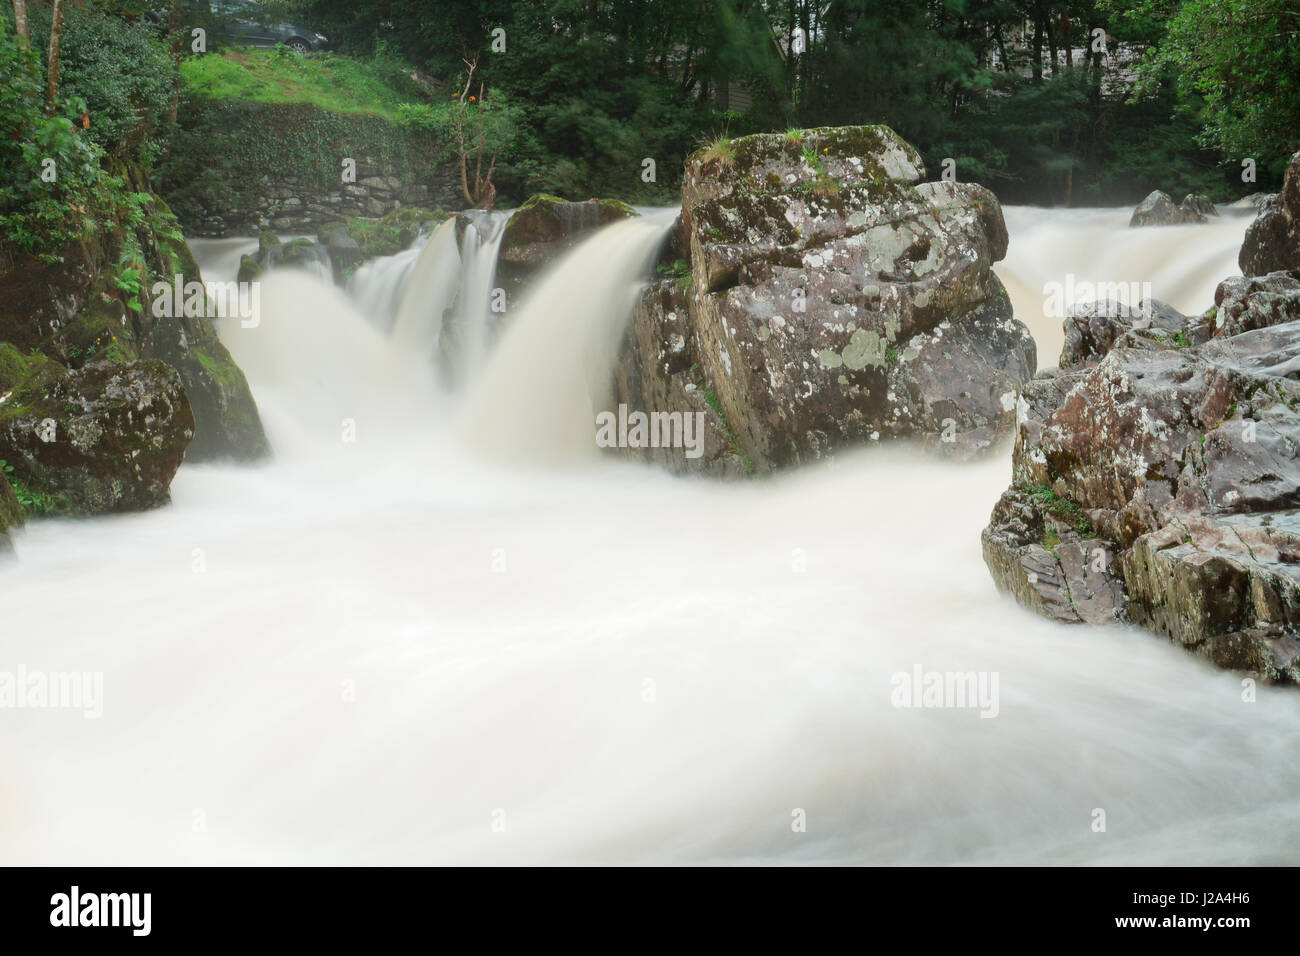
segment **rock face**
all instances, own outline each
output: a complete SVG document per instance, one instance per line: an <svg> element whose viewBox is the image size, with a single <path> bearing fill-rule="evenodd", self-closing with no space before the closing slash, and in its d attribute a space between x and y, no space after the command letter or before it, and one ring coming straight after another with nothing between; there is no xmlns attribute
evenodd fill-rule
<svg viewBox="0 0 1300 956"><path fill-rule="evenodd" d="M157 360L146 360L128 363L96 362L71 372L51 361L42 362L20 385L0 397L0 455L12 470L9 474L38 504L37 510L76 514L92 514L149 508L167 501L169 486L194 435L195 421L177 370Z"/></svg>
<svg viewBox="0 0 1300 956"><path fill-rule="evenodd" d="M973 184L923 181L924 170L918 153L886 127L850 127L742 137L693 155L686 161L682 216L689 262L679 264L686 308L666 306L663 288L647 291L628 336L619 374L627 400L676 411L687 383L709 396L736 456L760 473L822 459L848 447L905 436L962 459L985 449L1013 428L1015 389L1035 371L1035 346L1026 328L1012 318L1010 301L990 266L1005 254L1007 235L999 204L989 191Z"/></svg>
<svg viewBox="0 0 1300 956"><path fill-rule="evenodd" d="M497 271L497 280L512 298L534 274L604 225L637 215L636 211L625 203L615 200L590 200L583 202L571 202L546 194L537 194L531 197L514 212L505 227L500 244ZM464 227L458 217L457 236L462 234Z"/></svg>
<svg viewBox="0 0 1300 956"><path fill-rule="evenodd" d="M1285 174L1282 191L1277 195L1264 199L1259 208L1259 214L1248 228L1238 258L1238 264L1243 274L1249 276L1261 275L1280 270L1300 272L1300 151L1292 157Z"/></svg>
<svg viewBox="0 0 1300 956"><path fill-rule="evenodd" d="M1212 201L1206 197L1193 194L1188 194L1180 205L1175 205L1171 197L1163 191L1157 190L1149 194L1135 209L1130 220L1130 227L1173 225L1188 223L1202 223L1207 221L1207 215L1218 215L1217 210Z"/></svg>
<svg viewBox="0 0 1300 956"><path fill-rule="evenodd" d="M1013 461L1013 484L999 501L983 534L983 554L998 587L1045 616L1069 622L1107 623L1131 621L1169 637L1223 667L1241 669L1268 680L1300 681L1300 340L1300 280L1281 272L1262 277L1228 279L1217 287L1214 308L1188 319L1155 302L1148 317L1100 322L1095 310L1067 318L1067 337L1059 368L1027 383L1018 398L1018 426Z"/></svg>
<svg viewBox="0 0 1300 956"><path fill-rule="evenodd" d="M24 514L19 502L7 478L7 470L13 466L0 465L0 562L12 555L13 546L9 532L21 526L24 521Z"/></svg>
<svg viewBox="0 0 1300 956"><path fill-rule="evenodd" d="M172 305L156 304L155 285L161 282L168 287L202 280L198 268L168 207L155 197L142 204L142 221L103 221L64 249L53 264L28 254L13 255L0 274L0 343L10 343L23 355L35 349L73 370L95 361L129 362L149 358L163 360L180 373L196 422L191 460L229 457L247 459L267 454L269 447L246 379L216 335L211 319ZM149 194L149 185L140 172L128 168L122 171L138 194Z"/></svg>

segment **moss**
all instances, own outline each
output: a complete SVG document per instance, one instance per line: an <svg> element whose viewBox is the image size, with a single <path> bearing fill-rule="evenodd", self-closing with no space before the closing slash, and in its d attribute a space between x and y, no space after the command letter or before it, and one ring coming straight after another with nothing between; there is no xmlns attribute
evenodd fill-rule
<svg viewBox="0 0 1300 956"><path fill-rule="evenodd" d="M237 388L243 383L243 377L236 365L230 360L221 361L202 348L193 346L191 353L218 384L227 390Z"/></svg>
<svg viewBox="0 0 1300 956"><path fill-rule="evenodd" d="M741 459L747 473L752 476L756 473L752 461L740 445L738 440L727 419L720 401L712 389L705 386L702 391L707 404L715 411L719 418L731 451ZM693 365L692 370L696 369L697 365Z"/></svg>
<svg viewBox="0 0 1300 956"><path fill-rule="evenodd" d="M424 226L430 223L439 222L446 218L444 210L404 205L377 219L354 217L349 219L346 226L348 235L357 242L362 258L366 259L395 254L409 247Z"/></svg>
<svg viewBox="0 0 1300 956"><path fill-rule="evenodd" d="M43 366L56 364L41 352L35 351L24 355L14 346L8 343L0 343L0 394L9 392L37 373Z"/></svg>
<svg viewBox="0 0 1300 956"><path fill-rule="evenodd" d="M1070 526L1073 530L1086 537L1094 536L1095 532L1090 520L1079 503L1069 498L1056 495L1048 486L1033 485L1026 482L1020 484L1019 490L1043 510Z"/></svg>

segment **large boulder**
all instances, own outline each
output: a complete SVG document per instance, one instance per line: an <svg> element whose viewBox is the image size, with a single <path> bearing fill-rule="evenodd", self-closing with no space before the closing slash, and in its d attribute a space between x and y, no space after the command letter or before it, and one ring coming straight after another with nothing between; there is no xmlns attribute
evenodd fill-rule
<svg viewBox="0 0 1300 956"><path fill-rule="evenodd" d="M1024 326L1012 318L1010 300L991 268L1006 252L1007 234L998 201L987 189L968 183L926 182L920 155L887 127L805 129L797 134L759 134L716 144L687 158L683 187L683 220L690 263L682 263L686 308L672 310L680 329L671 333L678 366L697 367L698 388L711 396L740 457L759 473L825 458L843 448L906 436L955 457L969 457L989 447L1012 428L1015 388L1035 371L1035 344ZM654 308L641 308L629 332L622 362L624 379L632 380L627 365L640 365L643 377L671 377L671 369L645 361L663 334L638 325L659 322ZM641 401L664 400L666 388L641 385Z"/></svg>
<svg viewBox="0 0 1300 956"><path fill-rule="evenodd" d="M983 535L984 557L999 588L1041 614L1061 621L1099 623L1131 621L1163 634L1221 666L1237 668L1270 680L1300 681L1300 540L1295 535L1300 502L1300 281L1284 272L1262 277L1228 279L1216 289L1215 306L1202 315L1184 318L1161 304L1104 325L1092 313L1070 316L1060 367L1025 384L1017 398L1018 420L1011 486L999 502Z"/></svg>
<svg viewBox="0 0 1300 956"><path fill-rule="evenodd" d="M35 349L73 370L95 361L129 362L153 357L176 367L187 392L196 422L190 459L256 458L270 451L258 411L244 376L218 338L211 320L199 310L186 310L173 303L155 309L154 287L160 282L170 289L202 280L199 269L167 204L152 194L142 171L127 166L120 170L137 196L149 196L134 209L102 209L95 226L51 257L11 252L0 272L0 342L9 343L24 354Z"/></svg>
<svg viewBox="0 0 1300 956"><path fill-rule="evenodd" d="M23 382L0 396L0 454L11 482L19 482L38 512L89 514L146 509L168 501L168 488L195 433L195 420L178 371L160 361L151 359L128 363L96 362L71 371L52 361L40 362Z"/></svg>
<svg viewBox="0 0 1300 956"><path fill-rule="evenodd" d="M1207 222L1206 214L1218 215L1212 202L1205 197L1189 194L1180 205L1176 205L1168 194L1160 190L1154 190L1135 209L1130 219L1130 227L1157 226Z"/></svg>
<svg viewBox="0 0 1300 956"><path fill-rule="evenodd" d="M1285 173L1282 190L1279 194L1264 199L1259 208L1258 216L1247 229L1237 261L1243 274L1249 276L1261 275L1280 270L1300 272L1300 151L1292 157Z"/></svg>

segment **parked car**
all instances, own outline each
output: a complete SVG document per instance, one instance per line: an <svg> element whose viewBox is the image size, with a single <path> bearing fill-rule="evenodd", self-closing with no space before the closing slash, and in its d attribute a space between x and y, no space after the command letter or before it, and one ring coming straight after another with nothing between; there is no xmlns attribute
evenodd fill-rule
<svg viewBox="0 0 1300 956"><path fill-rule="evenodd" d="M329 39L311 28L300 24L276 22L254 0L209 0L215 32L232 44L267 48L282 44L301 54L326 49Z"/></svg>

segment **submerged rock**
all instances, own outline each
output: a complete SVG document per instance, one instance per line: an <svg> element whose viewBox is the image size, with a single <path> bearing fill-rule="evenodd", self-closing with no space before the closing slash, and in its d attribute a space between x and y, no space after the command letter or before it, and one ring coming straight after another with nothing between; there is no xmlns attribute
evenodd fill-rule
<svg viewBox="0 0 1300 956"><path fill-rule="evenodd" d="M177 370L155 359L128 363L96 362L71 372L53 362L43 363L23 382L0 397L0 455L13 470L9 477L20 482L41 512L92 514L150 508L168 501L168 488L195 433L194 416Z"/></svg>
<svg viewBox="0 0 1300 956"><path fill-rule="evenodd" d="M691 368L689 383L709 396L737 456L759 473L825 458L841 449L893 438L909 437L960 459L980 453L1013 428L1015 388L1035 371L1035 346L1025 326L1013 319L1008 295L990 267L1006 253L1007 233L998 201L989 190L969 183L924 182L920 155L887 127L851 127L746 136L697 152L686 160L682 219L690 261L679 264L685 306L672 308L672 330L665 339L661 310L644 300L628 333L619 372L627 400L646 402L646 410L683 410L676 377Z"/></svg>
<svg viewBox="0 0 1300 956"><path fill-rule="evenodd" d="M1208 659L1271 680L1300 681L1300 541L1295 537L1300 503L1300 280L1281 272L1264 277L1228 279L1216 289L1216 306L1200 316L1185 318L1157 303L1145 315L1116 317L1103 324L1095 313L1070 316L1060 370L1029 382L1020 390L1012 485L998 503L983 536L983 554L998 587L1041 614L1061 621L1097 623L1131 621L1170 637Z"/></svg>
<svg viewBox="0 0 1300 956"><path fill-rule="evenodd" d="M1190 194L1184 199L1182 205L1176 205L1168 194L1160 190L1154 190L1135 209L1130 220L1130 227L1173 225L1189 223L1202 223L1207 221L1206 215L1217 215L1217 210L1212 202L1206 197Z"/></svg>
<svg viewBox="0 0 1300 956"><path fill-rule="evenodd" d="M1280 270L1300 272L1300 151L1292 157L1285 173L1282 190L1279 194L1264 198L1260 204L1258 216L1247 229L1237 261L1243 274L1249 276L1261 275Z"/></svg>

